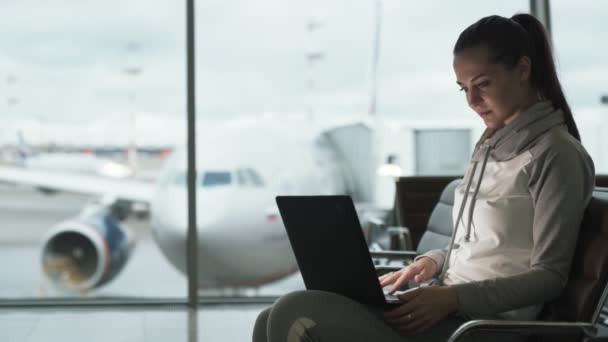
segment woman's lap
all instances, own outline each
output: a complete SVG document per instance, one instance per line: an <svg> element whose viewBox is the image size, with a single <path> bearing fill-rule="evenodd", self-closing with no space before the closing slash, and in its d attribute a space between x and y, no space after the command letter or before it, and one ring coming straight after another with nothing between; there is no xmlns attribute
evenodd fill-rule
<svg viewBox="0 0 608 342"><path fill-rule="evenodd" d="M287 295L280 298L273 307L262 312L257 320L253 338L254 342L298 342L343 341L353 342L362 341L375 341L392 342L447 341L448 337L466 320L459 318L449 318L442 321L432 328L421 334L407 337L401 336L382 319L382 310L376 310L342 296L331 293L318 291L299 291Z"/></svg>

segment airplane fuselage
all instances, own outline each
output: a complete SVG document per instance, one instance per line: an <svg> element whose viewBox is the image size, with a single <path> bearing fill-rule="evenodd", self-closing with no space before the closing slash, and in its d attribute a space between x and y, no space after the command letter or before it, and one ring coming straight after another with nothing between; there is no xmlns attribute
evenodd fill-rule
<svg viewBox="0 0 608 342"><path fill-rule="evenodd" d="M199 142L197 190L198 273L200 287L231 286L255 286L279 279L295 271L297 266L274 201L275 196L294 194L332 194L349 192L341 176L342 171L338 156L314 143L310 135L269 129L262 130L245 127L238 127L219 137L209 137ZM184 149L176 149L159 177L158 186L151 206L151 224L154 237L167 259L179 270L186 273L187 219L186 162ZM210 147L219 141L224 142L218 151ZM216 178L215 182L204 184L210 175ZM249 181L245 180L249 169ZM234 142L231 146L225 141Z"/></svg>

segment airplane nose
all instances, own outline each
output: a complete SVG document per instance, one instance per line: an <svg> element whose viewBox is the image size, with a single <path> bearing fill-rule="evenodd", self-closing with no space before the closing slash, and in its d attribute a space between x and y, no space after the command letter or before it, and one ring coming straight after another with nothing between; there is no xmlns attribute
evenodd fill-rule
<svg viewBox="0 0 608 342"><path fill-rule="evenodd" d="M246 191L222 191L218 189L205 189L197 195L197 216L199 284L203 286L215 286L221 284L239 284L245 281L250 282L261 277L273 276L277 271L284 272L292 268L294 263L289 256L288 242L281 240L266 240L269 234L276 236L280 233L284 234L280 220L268 220L265 210L269 202L267 193ZM186 191L182 189L181 193L167 193L156 203L165 205L157 207L162 215L155 226L155 237L162 251L173 265L186 274L187 226L187 200Z"/></svg>
<svg viewBox="0 0 608 342"><path fill-rule="evenodd" d="M187 191L182 188L174 187L158 193L152 207L152 211L155 225L161 227L172 227L183 232L185 235L188 225L188 210ZM218 221L225 215L229 208L231 192L230 189L210 189L212 190L198 191L197 196L197 223L198 227L207 226L214 226L213 223Z"/></svg>
<svg viewBox="0 0 608 342"><path fill-rule="evenodd" d="M188 218L187 215L187 194L184 189L168 188L161 191L157 192L151 207L152 227L161 230L166 230L170 227L174 230L182 230L186 231Z"/></svg>
<svg viewBox="0 0 608 342"><path fill-rule="evenodd" d="M152 207L152 227L153 235L160 248L172 264L182 272L186 272L186 261L188 216L187 193L184 188L173 187L158 192ZM208 263L205 251L207 247L201 247L203 240L205 246L213 245L217 236L214 232L219 232L220 222L228 207L230 194L228 191L198 191L197 196L197 228L199 248L199 265ZM203 266L207 268L208 264Z"/></svg>

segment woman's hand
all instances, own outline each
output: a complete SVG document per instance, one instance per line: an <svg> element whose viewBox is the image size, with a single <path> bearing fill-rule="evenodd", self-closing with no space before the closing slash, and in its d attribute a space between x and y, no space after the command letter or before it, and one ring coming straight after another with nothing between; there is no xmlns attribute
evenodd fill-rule
<svg viewBox="0 0 608 342"><path fill-rule="evenodd" d="M404 304L390 311L385 311L385 318L390 325L404 335L418 334L428 329L447 316L451 313L457 311L459 305L456 290L450 287L436 286L429 286L427 287L421 287L409 292L397 295Z"/></svg>
<svg viewBox="0 0 608 342"><path fill-rule="evenodd" d="M384 275L379 278L381 287L384 287L388 285L393 284L388 293L392 294L396 291L403 285L413 279L417 282L420 283L433 277L438 270L438 265L431 257L422 257L410 265L403 268L396 272L391 272Z"/></svg>

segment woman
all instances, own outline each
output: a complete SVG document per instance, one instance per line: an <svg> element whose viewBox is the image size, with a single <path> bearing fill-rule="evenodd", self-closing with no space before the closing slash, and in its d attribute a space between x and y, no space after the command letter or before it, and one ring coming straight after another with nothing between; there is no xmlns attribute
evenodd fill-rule
<svg viewBox="0 0 608 342"><path fill-rule="evenodd" d="M593 189L594 169L592 161L580 143L579 133L557 77L550 46L542 24L531 15L519 14L509 19L498 16L485 17L463 31L455 44L453 65L458 85L465 94L469 105L483 120L487 128L477 144L463 182L455 191L454 222L455 226L450 244L445 249L431 251L417 258L412 265L379 278L382 286L391 285L391 293L410 280L422 282L437 278L437 285L422 287L400 296L404 304L390 311L381 312L334 294L315 291L301 291L284 296L257 318L253 341L446 341L458 326L470 319L482 318L532 320L536 318L543 304L559 296L566 283L584 210L588 203Z"/></svg>

